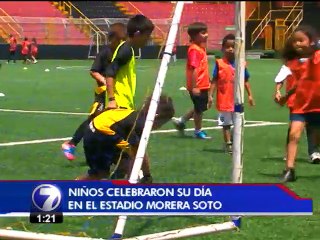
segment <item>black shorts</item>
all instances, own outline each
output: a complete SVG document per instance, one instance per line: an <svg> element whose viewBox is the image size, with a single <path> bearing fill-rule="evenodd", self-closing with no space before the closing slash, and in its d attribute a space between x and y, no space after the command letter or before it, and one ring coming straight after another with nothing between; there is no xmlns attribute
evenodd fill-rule
<svg viewBox="0 0 320 240"><path fill-rule="evenodd" d="M208 98L208 90L201 90L200 95L198 96L192 95L194 94L190 91L189 93L192 101L194 105L194 111L198 113L201 113L207 110Z"/></svg>
<svg viewBox="0 0 320 240"><path fill-rule="evenodd" d="M84 151L86 159L87 164L89 167L88 174L90 175L97 174L103 172L108 176L110 169L111 165L116 162L120 155L121 151L116 145L119 141L120 137L116 135L112 136L104 134L96 130L92 130L93 128L92 124L89 124L86 129L84 135L83 141Z"/></svg>

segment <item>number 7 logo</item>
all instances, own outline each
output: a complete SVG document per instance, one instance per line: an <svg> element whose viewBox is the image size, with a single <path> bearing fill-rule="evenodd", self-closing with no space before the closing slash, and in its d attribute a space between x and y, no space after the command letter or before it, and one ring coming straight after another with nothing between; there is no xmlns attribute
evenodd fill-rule
<svg viewBox="0 0 320 240"><path fill-rule="evenodd" d="M33 203L39 210L44 211L52 211L56 209L57 209L60 204L61 200L61 194L58 188L52 185L48 184L42 184L35 188L32 194L32 201Z"/></svg>

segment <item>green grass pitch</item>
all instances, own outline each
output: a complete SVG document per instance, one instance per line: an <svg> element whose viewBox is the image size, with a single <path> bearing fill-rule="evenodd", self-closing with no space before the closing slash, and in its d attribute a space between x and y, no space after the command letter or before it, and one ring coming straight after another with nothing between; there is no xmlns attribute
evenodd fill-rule
<svg viewBox="0 0 320 240"><path fill-rule="evenodd" d="M92 60L77 61L51 60L53 61L41 61L35 65L28 65L25 71L20 60L17 64L3 64L0 74L0 92L4 93L6 97L0 97L0 131L1 135L0 146L0 175L2 180L23 179L73 179L87 170L81 144L77 150L77 158L73 163L65 160L60 150L61 140L45 143L3 146L4 143L69 137L86 116L82 115L16 112L2 110L8 109L87 113L93 100L93 89L95 84L88 71ZM248 60L248 66L251 76L250 80L257 107L251 108L246 104L245 112L246 120L285 123L277 125L254 126L245 128L244 151L244 183L275 183L284 167L283 156L287 128L288 112L286 108L280 108L273 102L274 78L280 66L280 60ZM181 138L174 132L152 134L148 148L152 163L152 171L155 182L229 182L232 157L222 152L222 137L221 130L213 129L207 131L214 140L204 141L192 139L192 131L188 132L190 137ZM201 236L193 239L246 240L284 240L319 239L320 233L320 166L307 163L307 153L305 137L300 142L297 166L298 181L287 185L300 196L314 198L314 215L309 217L244 217L241 230L208 236ZM0 218L0 228L10 227L20 230L26 229L37 232L66 233L73 235L85 234L92 237L108 238L112 234L116 217L65 217L63 224L51 225L31 225L26 218ZM209 224L222 221L222 217L129 217L125 230L126 237L146 234L199 225ZM185 82L185 60L180 60L174 64L170 64L163 91L174 99L177 117L192 107L191 101L185 91L178 90ZM137 60L137 105L140 105L144 97L152 93L161 60ZM205 119L216 119L218 113L212 109L205 113ZM215 127L217 122L205 121L203 127ZM162 129L174 129L169 122ZM190 122L187 127L192 128L194 123ZM47 67L51 72L44 72ZM255 122L248 122L249 126Z"/></svg>

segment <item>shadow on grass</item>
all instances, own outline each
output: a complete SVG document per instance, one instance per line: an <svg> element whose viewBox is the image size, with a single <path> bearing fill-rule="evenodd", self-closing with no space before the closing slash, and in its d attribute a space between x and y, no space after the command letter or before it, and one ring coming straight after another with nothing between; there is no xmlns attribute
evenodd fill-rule
<svg viewBox="0 0 320 240"><path fill-rule="evenodd" d="M320 172L319 175L300 175L298 172L297 177L298 181L300 179L304 179L312 181L316 180L320 180ZM277 173L265 173L259 172L260 175L268 177L272 177L276 179L274 180L280 181L281 174L282 174L281 172Z"/></svg>
<svg viewBox="0 0 320 240"><path fill-rule="evenodd" d="M178 135L168 135L168 138L181 139L194 139L193 135L188 135L184 134L186 135L182 135L176 134Z"/></svg>
<svg viewBox="0 0 320 240"><path fill-rule="evenodd" d="M82 159L78 161L75 161L68 163L70 164L65 164L65 166L63 167L68 168L72 168L81 167L85 167L87 166L86 162Z"/></svg>
<svg viewBox="0 0 320 240"><path fill-rule="evenodd" d="M219 153L225 153L225 151L221 149L217 149L207 148L203 148L202 152L203 150L204 152Z"/></svg>
<svg viewBox="0 0 320 240"><path fill-rule="evenodd" d="M283 156L278 156L280 157L265 157L261 158L261 161L265 162L266 161L273 161L281 163L281 162L285 163L284 159L283 161ZM306 158L297 158L296 161L299 162L304 162L310 164Z"/></svg>

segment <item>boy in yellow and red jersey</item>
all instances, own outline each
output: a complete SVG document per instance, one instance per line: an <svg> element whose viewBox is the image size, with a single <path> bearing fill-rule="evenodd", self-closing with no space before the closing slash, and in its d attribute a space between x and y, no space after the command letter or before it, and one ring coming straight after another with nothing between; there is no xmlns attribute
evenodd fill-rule
<svg viewBox="0 0 320 240"><path fill-rule="evenodd" d="M213 94L215 89L217 89L216 100L216 107L219 112L218 125L223 127L223 133L225 144L225 149L230 153L232 153L232 145L231 126L233 125L234 105L234 89L235 67L235 35L229 34L223 38L222 45L223 58L216 60L216 64L213 72L213 76L210 87L208 104L210 108L213 101ZM245 69L245 86L248 96L249 103L252 107L254 105L254 101L252 95L250 85L248 81L250 76L246 67Z"/></svg>
<svg viewBox="0 0 320 240"><path fill-rule="evenodd" d="M186 78L187 89L189 92L191 99L193 103L194 107L182 117L173 119L173 124L175 125L176 129L183 133L185 126L186 121L193 117L194 118L195 130L194 134L196 138L201 139L206 139L210 138L202 129L202 120L203 112L207 111L208 97L208 91L210 86L207 55L206 52L206 45L208 36L207 27L204 23L196 22L197 23L190 24L188 28L188 34L191 40L191 44L188 49L187 61L186 70Z"/></svg>

